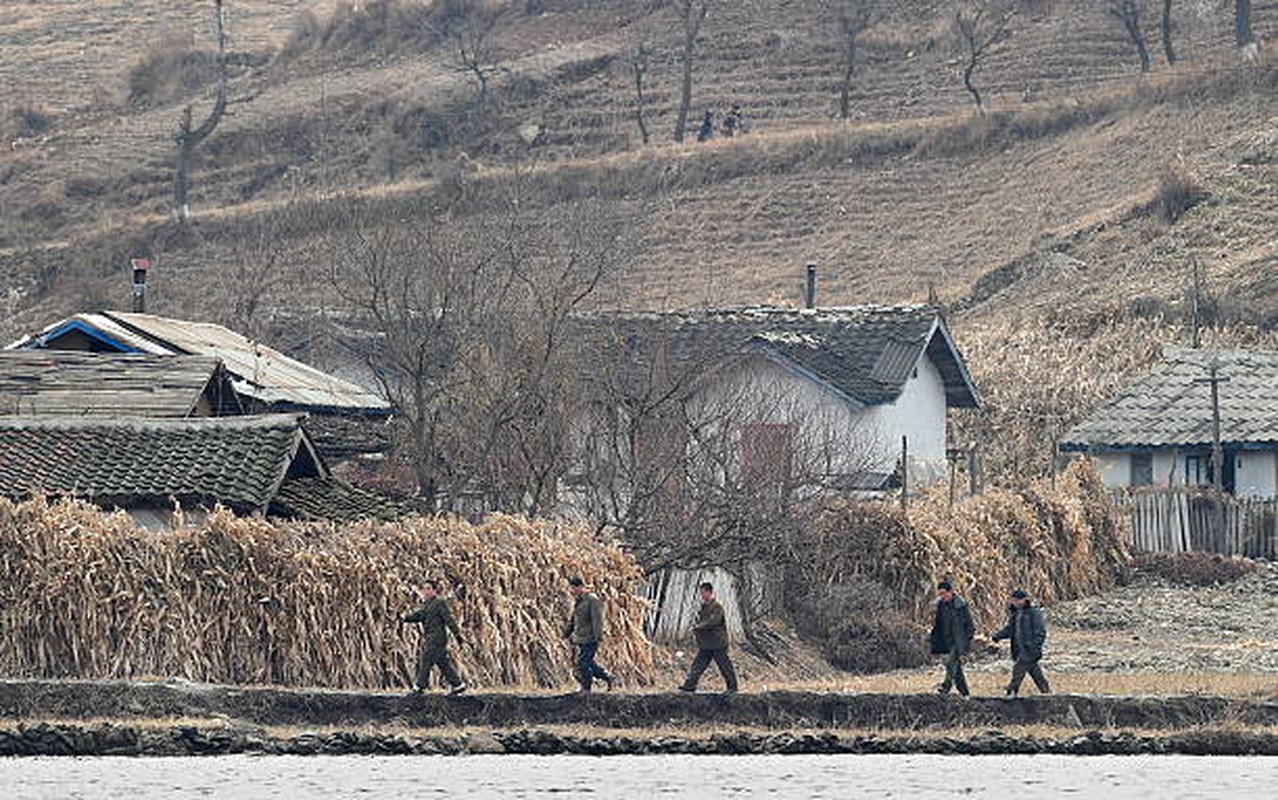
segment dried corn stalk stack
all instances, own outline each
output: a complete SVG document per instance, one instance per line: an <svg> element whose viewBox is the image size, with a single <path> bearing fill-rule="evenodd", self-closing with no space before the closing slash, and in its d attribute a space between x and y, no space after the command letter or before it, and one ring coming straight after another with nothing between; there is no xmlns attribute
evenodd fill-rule
<svg viewBox="0 0 1278 800"><path fill-rule="evenodd" d="M645 602L637 594L642 574L630 556L576 528L497 515L478 526L454 519L412 518L396 523L362 523L344 527L281 523L216 511L203 524L165 533L145 532L123 514L105 515L89 504L35 500L18 505L0 499L0 675L99 678L111 677L176 676L196 681L371 688L405 687L416 663L417 628L398 629L398 616L416 605L409 588L428 576L443 581L466 640L455 652L466 677L476 686L554 687L571 684L571 652L562 630L571 608L566 579L581 574L607 603L607 631L601 659L628 681L642 684L652 678L651 650L641 628Z"/></svg>
<svg viewBox="0 0 1278 800"><path fill-rule="evenodd" d="M833 510L819 525L814 549L829 584L859 576L877 581L895 594L901 609L923 624L929 622L936 580L948 576L972 605L979 625L988 626L1000 621L1012 589L1023 586L1043 604L1091 594L1110 586L1128 563L1126 519L1114 505L1090 464L1081 461L1057 478L1055 489L1043 481L1018 489L996 489L949 506L945 491L927 492L904 513L896 503L848 503Z"/></svg>

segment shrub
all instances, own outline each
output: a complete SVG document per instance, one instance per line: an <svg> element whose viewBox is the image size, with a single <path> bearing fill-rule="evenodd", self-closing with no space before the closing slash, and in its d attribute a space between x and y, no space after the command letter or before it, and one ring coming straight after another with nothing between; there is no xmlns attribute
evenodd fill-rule
<svg viewBox="0 0 1278 800"><path fill-rule="evenodd" d="M1188 211L1207 198L1208 194L1196 176L1182 159L1167 163L1160 171L1154 204L1159 215L1168 223L1175 223Z"/></svg>
<svg viewBox="0 0 1278 800"><path fill-rule="evenodd" d="M34 102L25 102L12 107L9 114L10 119L7 134L22 138L40 135L50 130L56 122L56 114L44 105Z"/></svg>
<svg viewBox="0 0 1278 800"><path fill-rule="evenodd" d="M1187 586L1210 586L1229 583L1256 571L1257 565L1250 560L1238 557L1227 557L1201 552L1185 552L1181 553L1148 553L1135 556L1132 563L1133 568L1142 574L1162 579L1174 585Z"/></svg>
<svg viewBox="0 0 1278 800"><path fill-rule="evenodd" d="M217 54L211 51L194 50L185 44L173 42L150 52L130 69L127 78L128 102L140 108L166 104L178 99L216 81L218 76Z"/></svg>

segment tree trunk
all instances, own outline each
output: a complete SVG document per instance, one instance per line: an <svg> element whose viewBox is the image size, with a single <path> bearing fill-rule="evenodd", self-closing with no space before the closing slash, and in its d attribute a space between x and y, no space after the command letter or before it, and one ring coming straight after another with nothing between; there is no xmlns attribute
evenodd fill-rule
<svg viewBox="0 0 1278 800"><path fill-rule="evenodd" d="M848 31L845 35L845 57L844 70L840 89L839 112L839 119L847 121L850 117L850 92L855 71L856 57L856 34Z"/></svg>
<svg viewBox="0 0 1278 800"><path fill-rule="evenodd" d="M1173 0L1163 0L1163 6L1161 26L1162 43L1165 56L1168 65L1173 65L1176 61L1176 55L1174 50L1172 33L1172 10Z"/></svg>
<svg viewBox="0 0 1278 800"><path fill-rule="evenodd" d="M1255 38L1251 23L1252 9L1251 0L1235 0L1235 20L1236 42L1240 48L1245 48L1255 43Z"/></svg>
<svg viewBox="0 0 1278 800"><path fill-rule="evenodd" d="M972 77L977 66L978 60L977 54L973 53L970 57L963 73L963 78L964 84L967 90L972 96L975 104L979 113L983 115L985 113L981 96L979 92L972 82Z"/></svg>
<svg viewBox="0 0 1278 800"><path fill-rule="evenodd" d="M649 132L646 125L645 114L645 100L643 86L644 77L647 67L647 61L648 55L646 49L641 45L635 54L632 62L636 99L635 117L643 145L647 145L649 141Z"/></svg>
<svg viewBox="0 0 1278 800"><path fill-rule="evenodd" d="M1145 73L1149 72L1151 65L1151 58L1142 33L1140 29L1138 16L1132 14L1128 14L1121 17L1130 38L1137 50L1141 65L1141 71Z"/></svg>
<svg viewBox="0 0 1278 800"><path fill-rule="evenodd" d="M224 115L227 103L226 39L223 10L223 0L215 0L218 52L219 79L215 103L208 116L198 127L193 128L192 109L189 105L184 110L178 133L173 136L178 146L178 153L175 171L174 197L175 207L174 211L179 220L186 220L188 215L189 168L195 148L213 132Z"/></svg>
<svg viewBox="0 0 1278 800"><path fill-rule="evenodd" d="M687 130L687 124L691 103L694 48L701 24L708 12L708 0L683 0L681 11L684 28L684 41L680 56L681 78L681 86L680 103L674 135L675 142L683 143Z"/></svg>

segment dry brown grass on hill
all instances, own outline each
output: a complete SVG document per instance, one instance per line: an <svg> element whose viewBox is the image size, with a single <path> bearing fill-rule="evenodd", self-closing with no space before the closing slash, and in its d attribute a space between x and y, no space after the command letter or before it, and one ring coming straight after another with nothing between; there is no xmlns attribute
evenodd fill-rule
<svg viewBox="0 0 1278 800"><path fill-rule="evenodd" d="M62 678L134 678L159 674L206 682L404 689L416 664L417 631L397 632L396 618L414 607L408 589L427 576L441 579L453 601L466 644L454 649L464 676L475 686L557 687L570 685L572 656L561 631L571 609L566 580L582 574L608 603L607 664L633 686L652 678L652 653L641 628L645 602L634 594L641 575L632 557L576 528L497 516L478 526L450 519L411 518L395 524L363 523L342 527L277 523L217 511L202 525L160 534L140 530L123 514L107 516L86 503L33 501L16 505L0 498L0 673L11 676Z"/></svg>

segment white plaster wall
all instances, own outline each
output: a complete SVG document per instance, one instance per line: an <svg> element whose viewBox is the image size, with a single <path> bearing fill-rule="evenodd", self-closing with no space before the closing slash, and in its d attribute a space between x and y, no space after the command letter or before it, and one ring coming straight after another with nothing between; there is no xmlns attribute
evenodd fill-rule
<svg viewBox="0 0 1278 800"><path fill-rule="evenodd" d="M829 469L835 474L868 470L892 472L900 456L902 435L908 437L912 484L933 483L945 475L946 437L946 400L943 380L930 359L921 358L916 375L909 379L895 402L883 406L857 407L816 382L762 356L746 362L706 391L705 400L708 404L725 403L731 406L747 395L757 399L752 405L761 410L753 422L797 424L808 439L825 437L838 441L842 458Z"/></svg>
<svg viewBox="0 0 1278 800"><path fill-rule="evenodd" d="M1109 488L1125 488L1130 486L1130 453L1103 453L1094 456L1095 465L1104 485Z"/></svg>
<svg viewBox="0 0 1278 800"><path fill-rule="evenodd" d="M1268 498L1278 496L1278 464L1274 451L1243 451L1236 455L1236 489L1235 494L1239 496Z"/></svg>

